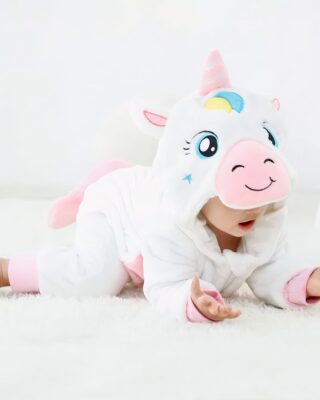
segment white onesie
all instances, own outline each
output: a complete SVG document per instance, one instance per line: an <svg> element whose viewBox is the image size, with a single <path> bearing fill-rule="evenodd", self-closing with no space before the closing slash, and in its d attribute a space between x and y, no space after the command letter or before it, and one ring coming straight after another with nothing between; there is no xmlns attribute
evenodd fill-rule
<svg viewBox="0 0 320 400"><path fill-rule="evenodd" d="M283 154L284 131L278 110L278 103L241 89L229 88L227 80L212 80L213 73L221 63L219 55L212 53L205 81L199 94L195 93L179 101L173 108L168 118L142 109L140 117L163 131L155 159L151 167L136 166L115 170L87 187L77 216L75 243L73 248L44 250L35 255L11 258L9 266L9 278L12 289L18 291L39 291L46 294L69 296L117 295L129 280L142 285L147 300L159 311L181 320L198 321L206 320L193 304L190 295L191 280L195 276L199 276L201 288L220 302L247 282L255 294L268 304L283 308L311 303L318 299L307 299L305 291L306 282L316 265L305 266L302 260L288 254L286 243L286 199L291 189L292 169ZM214 234L199 216L202 207L214 196L218 196L225 205L236 209L248 209L268 204L267 213L259 219L251 232L244 236L238 251L225 250L221 252Z"/></svg>

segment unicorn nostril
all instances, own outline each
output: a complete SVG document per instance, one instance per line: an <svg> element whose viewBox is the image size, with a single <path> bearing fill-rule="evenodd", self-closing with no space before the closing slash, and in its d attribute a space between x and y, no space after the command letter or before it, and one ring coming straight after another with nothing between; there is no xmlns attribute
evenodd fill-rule
<svg viewBox="0 0 320 400"><path fill-rule="evenodd" d="M275 163L274 160L273 160L269 158L268 158L264 160L264 163L270 162L274 164Z"/></svg>

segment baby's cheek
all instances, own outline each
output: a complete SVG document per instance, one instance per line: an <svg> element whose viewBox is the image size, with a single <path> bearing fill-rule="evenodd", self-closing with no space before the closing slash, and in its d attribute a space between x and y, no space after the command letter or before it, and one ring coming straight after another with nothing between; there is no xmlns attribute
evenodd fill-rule
<svg viewBox="0 0 320 400"><path fill-rule="evenodd" d="M230 218L230 231L233 231L229 233L233 234L235 236L239 237L243 236L248 232L243 231L239 226L239 223L244 221L246 217L245 215L240 215L242 216L236 215L238 216L234 216L231 220Z"/></svg>
<svg viewBox="0 0 320 400"><path fill-rule="evenodd" d="M245 213L242 212L244 211L239 211L235 210L229 215L224 218L229 221L230 225L234 227L238 227L238 224L243 221L246 217Z"/></svg>
<svg viewBox="0 0 320 400"><path fill-rule="evenodd" d="M219 229L223 231L232 235L237 236L236 233L239 233L239 229L238 224L239 219L227 213L223 214L222 212L219 216Z"/></svg>

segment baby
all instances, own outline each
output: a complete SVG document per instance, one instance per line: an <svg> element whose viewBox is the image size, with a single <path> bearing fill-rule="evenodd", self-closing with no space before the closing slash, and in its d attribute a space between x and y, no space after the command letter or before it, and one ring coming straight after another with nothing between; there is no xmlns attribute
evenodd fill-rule
<svg viewBox="0 0 320 400"><path fill-rule="evenodd" d="M217 196L207 202L201 211L209 227L216 236L221 252L225 249L229 249L233 251L237 251L242 238L253 229L254 226L265 213L268 207L266 206L244 211L229 208L220 201ZM192 282L192 299L198 310L209 319L216 321L228 318L234 318L240 316L240 311L234 311L229 307L219 305L219 303L201 291L198 278L195 277ZM307 270L305 275L301 273L301 278L296 277L289 281L289 287L291 287L293 292L300 290L301 299L297 303L303 305L306 298L306 304L315 302L316 298L320 296L320 268L312 268Z"/></svg>
<svg viewBox="0 0 320 400"><path fill-rule="evenodd" d="M37 292L53 295L82 297L87 296L116 295L130 281L143 286L144 295L156 310L180 320L195 322L210 322L239 317L241 313L224 304L224 298L238 290L245 281L256 295L266 303L281 308L305 306L320 300L320 269L313 265L308 267L287 252L286 241L286 200L291 189L293 170L282 153L284 130L279 114L279 102L276 98L271 101L242 89L232 89L220 54L214 50L209 56L199 91L179 101L173 108L168 117L146 110L141 110L141 121L163 131L152 167L130 166L123 162L109 162L89 176L85 183L57 204L51 225L62 226L76 220L76 233L74 247L46 249L39 252L0 260L0 286L10 285L14 292Z"/></svg>
<svg viewBox="0 0 320 400"><path fill-rule="evenodd" d="M217 196L208 201L201 211L199 217L203 219L216 237L221 253L226 249L236 252L241 242L241 238L252 231L254 226L264 214L267 210L267 206L257 208L243 211L229 208L222 203ZM204 318L200 318L201 322L207 320L218 321L237 317L242 313L239 311L235 311L229 306L225 306L222 302L201 290L198 277L194 277L191 286L191 298L195 307ZM308 270L306 274L302 274L300 279L294 278L297 284L292 286L293 291L301 290L301 293L297 293L297 298L300 304L304 304L304 299L308 303L312 303L316 297L320 296L320 268ZM0 286L9 286L8 268L9 260L0 259ZM199 317L194 319L199 320Z"/></svg>

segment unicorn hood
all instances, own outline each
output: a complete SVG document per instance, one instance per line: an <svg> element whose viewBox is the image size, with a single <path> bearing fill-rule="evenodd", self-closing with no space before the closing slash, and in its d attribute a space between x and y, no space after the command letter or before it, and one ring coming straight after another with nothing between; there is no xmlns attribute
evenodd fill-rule
<svg viewBox="0 0 320 400"><path fill-rule="evenodd" d="M176 103L167 117L144 111L144 115L153 125L164 129L152 167L154 173L160 177L164 199L177 219L182 222L192 222L209 199L217 195L226 206L237 209L248 209L285 200L291 189L294 172L282 152L285 135L284 129L279 110L279 101L268 99L240 88L231 87L223 62L218 52L214 51L209 56L205 69L200 91L187 96Z"/></svg>

